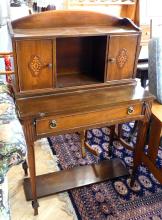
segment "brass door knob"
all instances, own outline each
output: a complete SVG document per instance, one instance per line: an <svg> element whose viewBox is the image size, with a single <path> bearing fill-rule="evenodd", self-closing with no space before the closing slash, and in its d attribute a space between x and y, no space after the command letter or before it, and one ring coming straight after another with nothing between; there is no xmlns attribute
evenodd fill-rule
<svg viewBox="0 0 162 220"><path fill-rule="evenodd" d="M52 63L49 63L48 66L48 68L52 68Z"/></svg>
<svg viewBox="0 0 162 220"><path fill-rule="evenodd" d="M52 128L52 129L57 127L57 122L55 120L51 120L49 123L49 127Z"/></svg>
<svg viewBox="0 0 162 220"><path fill-rule="evenodd" d="M52 67L52 63L44 63L46 64L42 65L42 68L47 68L51 69Z"/></svg>
<svg viewBox="0 0 162 220"><path fill-rule="evenodd" d="M129 115L133 113L134 111L134 110L133 106L129 106L131 107L128 107L127 111L127 115L128 113Z"/></svg>
<svg viewBox="0 0 162 220"><path fill-rule="evenodd" d="M117 62L116 61L116 59L114 58L108 58L108 62L113 63Z"/></svg>

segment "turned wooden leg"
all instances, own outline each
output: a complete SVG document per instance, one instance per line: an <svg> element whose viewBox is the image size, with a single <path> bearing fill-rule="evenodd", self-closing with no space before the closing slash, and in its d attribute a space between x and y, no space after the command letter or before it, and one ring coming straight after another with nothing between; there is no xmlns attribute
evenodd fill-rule
<svg viewBox="0 0 162 220"><path fill-rule="evenodd" d="M133 137L134 136L137 129L138 121L135 121L135 123L131 132L128 138L128 142L131 142Z"/></svg>
<svg viewBox="0 0 162 220"><path fill-rule="evenodd" d="M110 136L109 147L109 156L112 156L112 149L113 143L115 132L115 125L111 125L113 126L110 126L110 133L109 138Z"/></svg>
<svg viewBox="0 0 162 220"><path fill-rule="evenodd" d="M22 167L24 171L25 176L28 176L28 165L26 160L22 163Z"/></svg>
<svg viewBox="0 0 162 220"><path fill-rule="evenodd" d="M130 186L132 187L134 184L136 178L136 174L138 167L142 162L142 160L141 160L144 149L146 136L147 130L147 128L146 123L141 122L143 121L139 121L138 124L138 129L139 127L137 138L137 140L134 151L133 166L133 168L131 178Z"/></svg>
<svg viewBox="0 0 162 220"><path fill-rule="evenodd" d="M34 147L34 143L31 143L28 147L28 163L30 175L31 189L33 198L32 205L32 206L34 210L34 215L38 215L38 209L39 205L37 200L36 185L36 179L35 164L35 160Z"/></svg>
<svg viewBox="0 0 162 220"><path fill-rule="evenodd" d="M152 114L152 118L150 119L152 119L150 124L151 128L150 131L150 135L148 143L148 152L147 156L151 159L151 162L152 160L154 164L157 158L160 142L160 139L162 127L162 123L156 116Z"/></svg>
<svg viewBox="0 0 162 220"><path fill-rule="evenodd" d="M117 127L118 125L117 131L118 129L118 137L119 139L122 138L122 124L118 124Z"/></svg>
<svg viewBox="0 0 162 220"><path fill-rule="evenodd" d="M86 137L86 133L87 133L85 130L80 132L81 145L81 149L82 157L85 158L86 156L85 145Z"/></svg>
<svg viewBox="0 0 162 220"><path fill-rule="evenodd" d="M32 195L33 199L32 202L32 206L34 210L34 215L38 215L38 209L39 205L37 200L36 183L36 179L35 162L34 144L34 135L35 133L32 121L28 120L25 120L23 123L24 127L24 131L27 145L28 151L28 163L30 176L31 188Z"/></svg>

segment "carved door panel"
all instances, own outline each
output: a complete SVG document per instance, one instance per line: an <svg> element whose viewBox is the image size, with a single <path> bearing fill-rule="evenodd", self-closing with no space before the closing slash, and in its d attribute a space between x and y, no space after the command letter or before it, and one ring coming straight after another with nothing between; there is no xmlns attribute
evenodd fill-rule
<svg viewBox="0 0 162 220"><path fill-rule="evenodd" d="M36 90L37 89L52 88L54 83L53 70L53 44L52 40L24 40L22 41L18 41L16 42L17 64L17 72L19 79L19 83L20 91Z"/></svg>
<svg viewBox="0 0 162 220"><path fill-rule="evenodd" d="M136 58L137 45L138 35L127 35L123 36L115 35L114 36L110 36L108 40L107 57L107 62L106 79L107 81L112 80L129 79L133 77Z"/></svg>

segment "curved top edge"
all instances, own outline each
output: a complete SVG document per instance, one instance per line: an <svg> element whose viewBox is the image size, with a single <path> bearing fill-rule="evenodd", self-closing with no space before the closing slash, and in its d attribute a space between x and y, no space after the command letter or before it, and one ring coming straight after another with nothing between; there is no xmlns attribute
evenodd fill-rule
<svg viewBox="0 0 162 220"><path fill-rule="evenodd" d="M90 26L108 26L115 25L119 24L127 26L132 26L130 25L134 22L129 21L129 18L126 24L122 18L98 12L91 11L71 10L54 10L50 11L42 12L40 13L31 15L12 21L11 24L13 29L21 29L42 28L48 28L61 27ZM135 26L135 23L132 27L133 29L138 30Z"/></svg>
<svg viewBox="0 0 162 220"><path fill-rule="evenodd" d="M124 19L123 17L120 21L121 24L127 25L134 28L135 30L140 31L141 31L141 28L139 27L129 18L124 17Z"/></svg>

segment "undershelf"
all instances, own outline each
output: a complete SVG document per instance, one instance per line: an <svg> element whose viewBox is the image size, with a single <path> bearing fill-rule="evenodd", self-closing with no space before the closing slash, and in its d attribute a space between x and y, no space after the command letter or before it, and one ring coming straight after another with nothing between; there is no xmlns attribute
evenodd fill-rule
<svg viewBox="0 0 162 220"><path fill-rule="evenodd" d="M36 179L37 197L39 198L54 194L83 186L89 185L94 183L98 183L104 181L119 177L129 175L129 173L126 167L125 167L120 159L116 158L117 159L109 160L105 160L97 164L82 166L75 167L68 170L59 171L42 175L37 176ZM32 196L30 184L30 178L25 178L24 181L24 188L26 199L27 201L32 200Z"/></svg>
<svg viewBox="0 0 162 220"><path fill-rule="evenodd" d="M86 85L100 83L103 83L93 77L82 73L83 74L79 73L75 73L73 74L66 74L62 75L61 74L59 75L58 73L57 80L57 88L67 87L76 86Z"/></svg>

